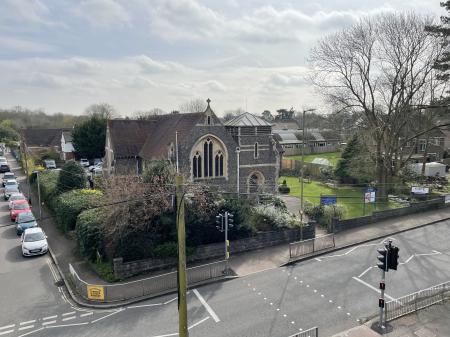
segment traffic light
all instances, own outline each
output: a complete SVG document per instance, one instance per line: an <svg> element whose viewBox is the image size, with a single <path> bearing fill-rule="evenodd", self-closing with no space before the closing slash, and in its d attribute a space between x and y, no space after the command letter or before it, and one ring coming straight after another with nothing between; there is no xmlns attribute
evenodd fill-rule
<svg viewBox="0 0 450 337"><path fill-rule="evenodd" d="M398 264L399 252L399 248L394 246L392 246L391 248L390 246L388 257L388 268L390 269L397 270Z"/></svg>
<svg viewBox="0 0 450 337"><path fill-rule="evenodd" d="M227 213L228 225L228 227L233 227L234 225L234 215L230 213Z"/></svg>
<svg viewBox="0 0 450 337"><path fill-rule="evenodd" d="M215 227L221 231L223 230L222 215L223 214L220 214L216 216L216 224L217 226Z"/></svg>
<svg viewBox="0 0 450 337"><path fill-rule="evenodd" d="M388 254L389 256L388 249L386 248L379 248L377 250L380 255L377 256L377 257L380 262L377 264L379 268L385 271L388 271Z"/></svg>

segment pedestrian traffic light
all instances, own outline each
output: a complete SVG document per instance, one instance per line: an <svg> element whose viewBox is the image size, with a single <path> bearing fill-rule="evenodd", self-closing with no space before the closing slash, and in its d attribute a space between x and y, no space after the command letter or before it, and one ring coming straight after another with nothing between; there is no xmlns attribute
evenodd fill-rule
<svg viewBox="0 0 450 337"><path fill-rule="evenodd" d="M380 255L377 256L377 257L380 262L377 264L379 268L385 271L388 271L388 254L389 256L388 249L386 248L379 248L377 250Z"/></svg>
<svg viewBox="0 0 450 337"><path fill-rule="evenodd" d="M228 227L233 227L234 223L234 215L230 213L227 213L228 225Z"/></svg>
<svg viewBox="0 0 450 337"><path fill-rule="evenodd" d="M399 248L394 246L391 246L389 250L388 259L388 268L390 269L397 270L398 264L399 252Z"/></svg>

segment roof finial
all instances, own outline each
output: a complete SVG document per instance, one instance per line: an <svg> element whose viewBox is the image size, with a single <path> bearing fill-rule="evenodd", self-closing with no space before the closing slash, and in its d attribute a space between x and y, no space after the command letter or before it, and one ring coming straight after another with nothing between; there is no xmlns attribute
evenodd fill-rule
<svg viewBox="0 0 450 337"><path fill-rule="evenodd" d="M212 101L208 98L206 101L209 109L210 106L210 102Z"/></svg>

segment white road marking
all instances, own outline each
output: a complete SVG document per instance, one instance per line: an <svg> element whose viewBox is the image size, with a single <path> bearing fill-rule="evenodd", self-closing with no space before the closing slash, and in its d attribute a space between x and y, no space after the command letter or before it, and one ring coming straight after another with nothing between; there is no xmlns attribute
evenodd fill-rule
<svg viewBox="0 0 450 337"><path fill-rule="evenodd" d="M12 325L8 325L6 326L0 327L0 330L3 330L15 327L15 324L10 324Z"/></svg>
<svg viewBox="0 0 450 337"><path fill-rule="evenodd" d="M153 304L146 304L142 305L128 306L127 309L133 309L138 308L149 307L160 306L164 304L162 303L155 303Z"/></svg>
<svg viewBox="0 0 450 337"><path fill-rule="evenodd" d="M91 321L91 323L95 323L99 321L109 317L118 313L124 310L126 310L122 308L118 310L107 315L97 319L93 321Z"/></svg>
<svg viewBox="0 0 450 337"><path fill-rule="evenodd" d="M364 285L377 292L377 293L381 293L381 290L376 288L370 284L356 277L353 277L351 278L358 282ZM395 301L395 299L389 295L385 293L384 296L393 301Z"/></svg>
<svg viewBox="0 0 450 337"><path fill-rule="evenodd" d="M173 298L163 303L165 305L174 301L178 299L178 297L174 297L176 298Z"/></svg>
<svg viewBox="0 0 450 337"><path fill-rule="evenodd" d="M93 315L93 312L89 312L87 313L81 314L80 317L84 317L88 316Z"/></svg>
<svg viewBox="0 0 450 337"><path fill-rule="evenodd" d="M77 326L86 325L90 323L88 322L82 322L84 323L79 323L67 324L57 325L47 326L46 329L56 328L65 327Z"/></svg>
<svg viewBox="0 0 450 337"><path fill-rule="evenodd" d="M0 332L0 335L3 335L8 334L14 332L13 328L12 330L8 330L6 331Z"/></svg>
<svg viewBox="0 0 450 337"><path fill-rule="evenodd" d="M211 317L207 316L209 317L206 317L203 319L195 323L188 327L188 329L192 329L193 327L197 326L202 323L209 319Z"/></svg>
<svg viewBox="0 0 450 337"><path fill-rule="evenodd" d="M34 325L30 325L28 326L24 326L19 328L18 331L26 330L34 328Z"/></svg>
<svg viewBox="0 0 450 337"><path fill-rule="evenodd" d="M19 323L20 326L29 324L34 323L37 321L35 320L32 320L28 321Z"/></svg>
<svg viewBox="0 0 450 337"><path fill-rule="evenodd" d="M52 316L44 317L42 320L44 321L56 318L58 317L58 315L54 315Z"/></svg>
<svg viewBox="0 0 450 337"><path fill-rule="evenodd" d="M74 311L71 312L63 313L62 316L67 316L72 315L77 313Z"/></svg>
<svg viewBox="0 0 450 337"><path fill-rule="evenodd" d="M368 267L367 269L358 276L358 278L360 278L366 273L372 269L372 267Z"/></svg>
<svg viewBox="0 0 450 337"><path fill-rule="evenodd" d="M205 308L216 323L220 322L220 320L216 313L213 310L208 304L202 296L198 291L199 290L195 289L193 291L194 293Z"/></svg>
<svg viewBox="0 0 450 337"><path fill-rule="evenodd" d="M17 337L23 337L34 333L42 330L46 328L45 327L41 327L41 328L31 331L28 332Z"/></svg>
<svg viewBox="0 0 450 337"><path fill-rule="evenodd" d="M70 316L72 317L67 317L62 319L62 321L66 321L75 319L77 317L75 316Z"/></svg>
<svg viewBox="0 0 450 337"><path fill-rule="evenodd" d="M415 257L424 256L441 255L442 253L438 251L434 250L432 250L432 253L427 253L415 254L411 255L408 259L403 262L400 262L399 265L407 264L408 263Z"/></svg>
<svg viewBox="0 0 450 337"><path fill-rule="evenodd" d="M42 325L44 326L56 323L56 320L52 320L52 321L43 322Z"/></svg>
<svg viewBox="0 0 450 337"><path fill-rule="evenodd" d="M379 245L379 243L372 243L374 244L369 244L359 245L355 247L352 248L346 252L341 254L336 254L327 256L323 256L318 260L320 261L324 259L338 257L346 256L347 255L359 248L364 247L372 246L377 245ZM317 261L317 258L316 259Z"/></svg>

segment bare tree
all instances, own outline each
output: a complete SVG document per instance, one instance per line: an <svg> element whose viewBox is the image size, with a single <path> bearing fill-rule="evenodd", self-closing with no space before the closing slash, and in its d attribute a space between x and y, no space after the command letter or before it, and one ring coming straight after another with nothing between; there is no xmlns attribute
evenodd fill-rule
<svg viewBox="0 0 450 337"><path fill-rule="evenodd" d="M207 102L201 99L194 99L184 103L179 106L179 111L182 113L187 113L202 112L206 110L207 106Z"/></svg>
<svg viewBox="0 0 450 337"><path fill-rule="evenodd" d="M433 64L443 51L437 39L423 29L432 22L431 18L417 15L412 13L402 14L387 13L373 17L365 17L353 26L326 37L311 51L311 62L314 73L311 79L330 104L342 111L357 113L362 116L362 124L368 137L368 149L373 152L376 164L376 172L379 196L386 199L388 178L398 173L398 169L404 165L403 157L397 157L400 148L405 147L406 143L441 125L434 125L428 129L424 126L418 131L414 117L422 111L416 106L430 103L433 99L430 88L433 77ZM434 91L442 83L433 82ZM392 165L393 158L401 161L396 165Z"/></svg>
<svg viewBox="0 0 450 337"><path fill-rule="evenodd" d="M110 119L114 117L117 113L114 107L111 105L107 103L99 103L97 104L93 104L86 108L85 113L86 114L90 116L95 116L93 115L106 119Z"/></svg>
<svg viewBox="0 0 450 337"><path fill-rule="evenodd" d="M133 114L136 119L143 120L149 119L152 117L165 114L167 113L163 110L159 108L154 108L147 111L137 111Z"/></svg>
<svg viewBox="0 0 450 337"><path fill-rule="evenodd" d="M222 116L222 121L226 122L246 112L245 111L245 110L239 107L239 108L233 110L229 110L225 111L223 118Z"/></svg>

